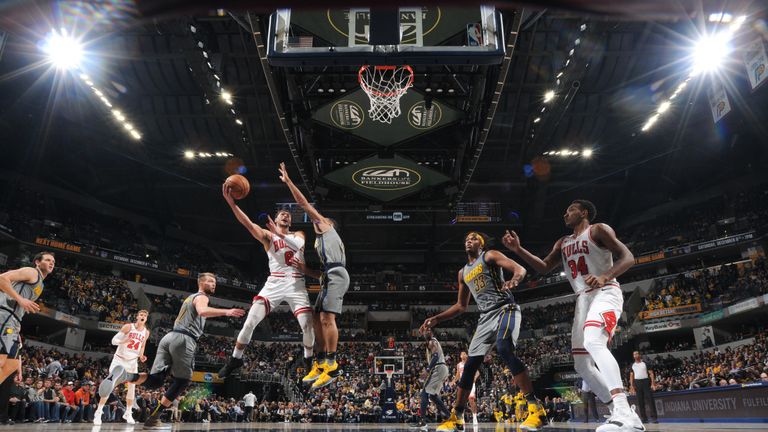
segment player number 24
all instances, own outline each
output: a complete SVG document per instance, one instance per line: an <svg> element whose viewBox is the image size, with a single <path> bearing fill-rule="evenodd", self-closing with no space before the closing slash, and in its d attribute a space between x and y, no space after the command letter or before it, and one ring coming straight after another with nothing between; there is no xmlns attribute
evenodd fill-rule
<svg viewBox="0 0 768 432"><path fill-rule="evenodd" d="M127 348L131 350L138 350L141 344L141 341L137 340L132 340L127 344Z"/></svg>
<svg viewBox="0 0 768 432"><path fill-rule="evenodd" d="M569 260L567 263L571 271L571 275L572 279L576 279L579 273L583 276L589 274L589 272L585 260L584 256L580 256L577 263L575 260Z"/></svg>

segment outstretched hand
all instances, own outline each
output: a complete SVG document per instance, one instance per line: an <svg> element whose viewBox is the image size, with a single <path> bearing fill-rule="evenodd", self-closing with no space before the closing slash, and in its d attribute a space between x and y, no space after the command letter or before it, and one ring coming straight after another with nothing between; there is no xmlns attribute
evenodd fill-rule
<svg viewBox="0 0 768 432"><path fill-rule="evenodd" d="M222 185L222 194L225 200L230 206L234 206L235 204L234 199L231 194L231 187L230 187L225 183L223 184Z"/></svg>
<svg viewBox="0 0 768 432"><path fill-rule="evenodd" d="M280 174L279 178L283 183L290 184L292 181L288 175L286 166L284 162L281 162L280 165L279 170Z"/></svg>
<svg viewBox="0 0 768 432"><path fill-rule="evenodd" d="M506 230L505 234L502 238L502 242L506 248L516 253L520 248L520 239L518 235L514 231Z"/></svg>

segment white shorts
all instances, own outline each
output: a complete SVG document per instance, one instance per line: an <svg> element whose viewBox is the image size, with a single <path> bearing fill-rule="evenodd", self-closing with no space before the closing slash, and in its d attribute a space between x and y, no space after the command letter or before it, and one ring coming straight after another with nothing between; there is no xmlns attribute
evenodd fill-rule
<svg viewBox="0 0 768 432"><path fill-rule="evenodd" d="M606 331L610 340L615 330L619 318L623 309L623 297L621 289L616 285L607 285L601 288L586 290L579 294L576 300L574 321L572 329L572 355L584 355L588 354L584 346L584 328L589 327L600 327Z"/></svg>
<svg viewBox="0 0 768 432"><path fill-rule="evenodd" d="M265 300L268 315L272 308L280 305L283 301L287 302L295 317L302 313L309 313L313 310L310 305L308 293L303 278L298 278L291 280L285 280L288 278L278 278L274 276L270 276L258 295L253 298L254 302L260 299Z"/></svg>
<svg viewBox="0 0 768 432"><path fill-rule="evenodd" d="M110 374L117 365L122 366L126 372L131 373L138 373L138 360L124 360L116 356L113 359L109 369Z"/></svg>

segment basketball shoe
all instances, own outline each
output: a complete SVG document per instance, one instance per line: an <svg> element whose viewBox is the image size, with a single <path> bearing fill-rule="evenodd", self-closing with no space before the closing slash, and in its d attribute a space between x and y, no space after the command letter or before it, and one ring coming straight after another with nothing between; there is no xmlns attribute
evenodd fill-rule
<svg viewBox="0 0 768 432"><path fill-rule="evenodd" d="M307 375L303 377L302 382L306 384L313 383L321 376L323 372L323 368L317 361L313 361L311 369Z"/></svg>
<svg viewBox="0 0 768 432"><path fill-rule="evenodd" d="M455 411L452 411L450 418L438 426L436 430L438 432L464 432L464 422L463 415L461 419L457 418Z"/></svg>
<svg viewBox="0 0 768 432"><path fill-rule="evenodd" d="M320 376L316 379L312 385L311 389L316 390L322 388L331 384L337 379L341 372L338 368L338 364L335 360L330 364L327 360L320 366L323 371Z"/></svg>
<svg viewBox="0 0 768 432"><path fill-rule="evenodd" d="M524 422L520 425L520 429L523 430L533 432L542 429L547 422L547 416L546 412L540 403L528 403L528 414Z"/></svg>

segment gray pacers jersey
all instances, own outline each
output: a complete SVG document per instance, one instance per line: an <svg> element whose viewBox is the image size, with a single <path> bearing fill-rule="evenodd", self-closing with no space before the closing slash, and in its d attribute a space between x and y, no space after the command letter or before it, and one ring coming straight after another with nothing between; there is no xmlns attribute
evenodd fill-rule
<svg viewBox="0 0 768 432"><path fill-rule="evenodd" d="M325 266L332 263L339 263L345 266L346 264L345 250L343 242L333 226L331 228L322 234L318 234L315 243L315 248L322 264Z"/></svg>
<svg viewBox="0 0 768 432"><path fill-rule="evenodd" d="M515 303L511 293L502 291L503 281L503 270L499 267L486 262L485 259L485 251L483 251L473 263L465 265L462 271L462 275L463 281L470 291L476 302L481 313L487 312L498 308L504 305Z"/></svg>
<svg viewBox="0 0 768 432"><path fill-rule="evenodd" d="M181 309L175 321L173 330L179 330L190 333L193 337L198 338L203 335L206 320L207 319L199 315L193 303L194 299L201 295L205 295L204 293L198 292L187 297L182 304Z"/></svg>
<svg viewBox="0 0 768 432"><path fill-rule="evenodd" d="M14 329L17 333L20 331L21 321L26 313L24 309L18 306L17 302L7 295L3 293L0 299L0 314L3 318L3 327ZM24 282L13 282L12 289L18 293L21 297L32 301L36 301L42 293L43 289L43 276L37 268L37 281L31 284Z"/></svg>
<svg viewBox="0 0 768 432"><path fill-rule="evenodd" d="M434 337L432 337L431 340L434 343L435 347L433 354L436 353L437 355L437 363L445 363L445 359L442 347L438 340Z"/></svg>

